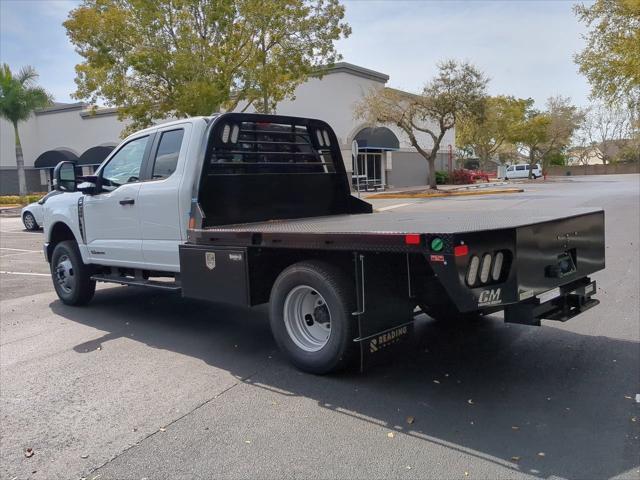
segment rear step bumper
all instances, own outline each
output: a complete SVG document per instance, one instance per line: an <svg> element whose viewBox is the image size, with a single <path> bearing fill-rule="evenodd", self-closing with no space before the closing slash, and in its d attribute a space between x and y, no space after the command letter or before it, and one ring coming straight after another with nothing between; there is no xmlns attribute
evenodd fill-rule
<svg viewBox="0 0 640 480"><path fill-rule="evenodd" d="M504 309L505 322L539 326L542 319L554 320L564 322L599 304L598 300L591 298L596 292L596 282L586 277L559 288L559 295L547 301L541 302L537 297L517 304L509 305Z"/></svg>

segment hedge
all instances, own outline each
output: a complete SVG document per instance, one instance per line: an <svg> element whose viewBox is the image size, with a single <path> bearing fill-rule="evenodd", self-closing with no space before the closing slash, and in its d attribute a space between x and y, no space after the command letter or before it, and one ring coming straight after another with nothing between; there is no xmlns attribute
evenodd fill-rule
<svg viewBox="0 0 640 480"><path fill-rule="evenodd" d="M36 193L22 196L12 195L0 196L0 205L26 205L33 202L38 201L45 193Z"/></svg>

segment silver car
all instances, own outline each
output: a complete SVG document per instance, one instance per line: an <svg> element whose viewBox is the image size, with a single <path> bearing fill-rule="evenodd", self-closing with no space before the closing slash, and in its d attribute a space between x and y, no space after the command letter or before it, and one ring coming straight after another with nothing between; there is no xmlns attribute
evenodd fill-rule
<svg viewBox="0 0 640 480"><path fill-rule="evenodd" d="M43 223L43 205L49 198L64 193L55 190L48 193L36 202L29 204L22 209L21 213L21 217L24 225L27 230L35 230L40 229Z"/></svg>

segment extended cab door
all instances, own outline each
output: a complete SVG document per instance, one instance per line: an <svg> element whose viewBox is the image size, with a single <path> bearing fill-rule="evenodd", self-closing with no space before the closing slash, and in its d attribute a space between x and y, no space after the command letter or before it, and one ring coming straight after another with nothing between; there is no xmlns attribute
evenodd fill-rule
<svg viewBox="0 0 640 480"><path fill-rule="evenodd" d="M180 195L182 188L188 188L191 192L191 185L183 186L187 157L192 129L192 123L182 123L160 128L157 132L148 162L145 167L144 179L140 185L139 198L139 212L141 225L143 257L148 269L179 272L179 244L185 240L188 211L181 212Z"/></svg>
<svg viewBox="0 0 640 480"><path fill-rule="evenodd" d="M142 246L142 237L139 216L138 196L140 188L140 178L144 160L148 156L153 140L152 135L147 134L130 140L121 146L100 169L97 174L103 191L96 195L85 195L84 200L84 219L86 242L92 263L134 267L143 263Z"/></svg>

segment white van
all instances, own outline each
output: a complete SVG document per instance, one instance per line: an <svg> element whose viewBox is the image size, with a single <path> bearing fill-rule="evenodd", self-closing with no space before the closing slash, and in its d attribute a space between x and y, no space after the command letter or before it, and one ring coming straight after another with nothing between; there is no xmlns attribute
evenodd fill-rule
<svg viewBox="0 0 640 480"><path fill-rule="evenodd" d="M506 180L510 179L521 178L528 178L529 176L530 164L522 164L520 165L512 165L507 168L505 175ZM540 164L535 164L533 168L532 175L534 179L542 176L542 170Z"/></svg>

